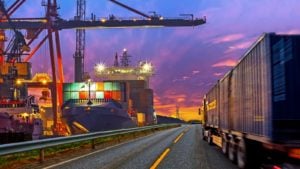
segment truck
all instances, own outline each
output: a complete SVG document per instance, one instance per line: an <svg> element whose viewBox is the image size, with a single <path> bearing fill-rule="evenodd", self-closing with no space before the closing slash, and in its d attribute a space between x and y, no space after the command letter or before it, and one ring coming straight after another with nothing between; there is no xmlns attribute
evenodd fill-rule
<svg viewBox="0 0 300 169"><path fill-rule="evenodd" d="M235 67L231 70L210 89L205 95L203 99L203 111L204 115L203 134L203 138L210 144L214 144L220 147L223 153L232 161L236 162L239 168L257 168L264 159L276 159L280 167L280 161L292 166L300 166L296 163L300 161L300 112L299 108L300 104L300 35L283 35L272 33L264 33L249 49L242 57Z"/></svg>

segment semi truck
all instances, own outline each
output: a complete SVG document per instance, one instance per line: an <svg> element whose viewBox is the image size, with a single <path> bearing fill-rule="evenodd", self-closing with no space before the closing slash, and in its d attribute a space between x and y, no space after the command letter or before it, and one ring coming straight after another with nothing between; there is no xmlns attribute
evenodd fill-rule
<svg viewBox="0 0 300 169"><path fill-rule="evenodd" d="M204 114L203 137L210 144L214 144L220 147L223 153L232 161L236 162L239 168L257 168L261 161L266 159L277 159L279 164L281 160L294 167L300 161L300 53L300 35L281 35L273 33L264 33L249 49L242 57L235 67L231 70L211 88L203 98L203 110Z"/></svg>

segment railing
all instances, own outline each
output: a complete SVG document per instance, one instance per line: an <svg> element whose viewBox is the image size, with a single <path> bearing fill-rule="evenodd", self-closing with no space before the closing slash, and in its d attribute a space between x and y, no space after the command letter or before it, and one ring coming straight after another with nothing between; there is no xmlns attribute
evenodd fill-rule
<svg viewBox="0 0 300 169"><path fill-rule="evenodd" d="M43 162L44 160L44 149L48 148L62 145L66 144L79 142L86 141L91 141L92 147L92 149L95 149L95 140L101 138L111 136L116 136L122 134L128 134L132 133L158 129L165 128L176 127L180 125L178 124L161 124L163 125L158 125L142 127L126 129L115 130L107 131L96 132L85 134L76 135L64 137L60 137L48 139L39 140L22 142L18 143L12 143L8 144L0 145L0 156L29 151L36 150L40 150L40 161Z"/></svg>

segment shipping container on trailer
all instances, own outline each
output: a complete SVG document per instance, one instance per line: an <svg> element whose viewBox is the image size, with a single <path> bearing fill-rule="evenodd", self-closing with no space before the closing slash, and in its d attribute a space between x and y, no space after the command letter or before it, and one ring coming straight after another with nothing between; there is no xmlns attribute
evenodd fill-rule
<svg viewBox="0 0 300 169"><path fill-rule="evenodd" d="M300 113L298 109L300 101L300 35L277 35L273 33L268 33L260 37L243 56L236 66L223 77L204 97L204 107L205 119L203 135L210 142L221 146L223 153L228 155L230 160L234 161L237 160L239 168L253 167L252 165L256 164L262 152L267 150L273 152L279 153L283 157L289 160L296 159L300 160Z"/></svg>

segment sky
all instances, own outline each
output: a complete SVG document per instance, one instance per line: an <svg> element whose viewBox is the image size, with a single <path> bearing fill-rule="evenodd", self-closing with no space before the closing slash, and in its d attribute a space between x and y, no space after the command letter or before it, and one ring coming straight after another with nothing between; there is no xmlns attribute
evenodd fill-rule
<svg viewBox="0 0 300 169"><path fill-rule="evenodd" d="M150 85L154 91L154 100L156 113L169 116L175 116L177 104L179 107L180 117L184 119L195 119L200 118L197 114L204 94L228 71L234 66L255 40L265 32L273 32L283 34L300 34L300 14L299 10L300 0L174 0L118 0L145 13L155 11L165 17L177 17L181 14L192 14L196 17L206 16L207 20L206 24L194 27L139 28L113 29L87 29L86 34L85 70L93 76L93 68L95 63L104 62L108 65L112 65L115 52L121 53L124 47L132 57L133 64L143 60L151 61L154 65L156 73L152 78ZM106 17L112 14L118 17L130 17L138 15L124 9L106 0L86 0L86 19L90 19L92 12L98 17ZM66 81L73 81L74 77L73 55L75 50L75 30L61 30L60 34L65 76ZM45 11L41 6L41 0L27 0L12 17L32 17L43 16ZM32 59L33 67L33 72L50 72L48 44L44 44ZM61 19L72 19L76 12L76 0L57 0L60 7L59 12ZM15 0L7 0L7 4L11 4ZM40 38L47 33L43 32Z"/></svg>

